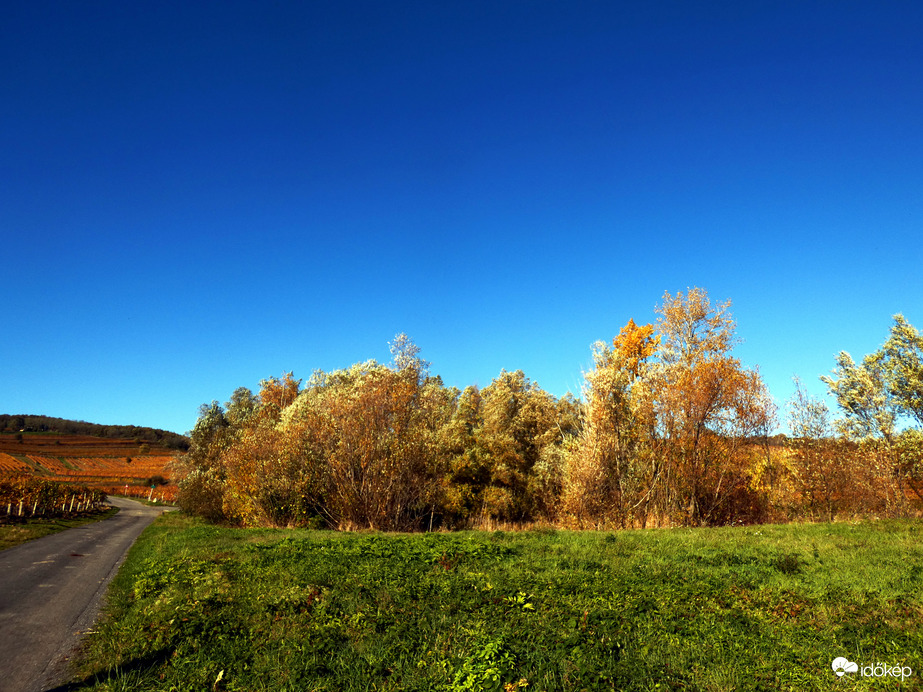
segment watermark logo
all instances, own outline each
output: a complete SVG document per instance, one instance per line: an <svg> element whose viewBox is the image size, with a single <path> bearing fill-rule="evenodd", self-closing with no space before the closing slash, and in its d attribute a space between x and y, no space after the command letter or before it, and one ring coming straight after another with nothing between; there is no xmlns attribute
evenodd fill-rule
<svg viewBox="0 0 923 692"><path fill-rule="evenodd" d="M841 677L846 673L853 673L858 672L859 668L857 664L848 660L844 657L836 657L832 663L832 667L837 676Z"/></svg>
<svg viewBox="0 0 923 692"><path fill-rule="evenodd" d="M854 662L849 661L846 657L836 657L832 663L832 668L838 677L841 677L848 673L857 673L863 677L895 677L903 680L913 675L912 669L908 666L892 666L879 662L873 665L865 665L861 666Z"/></svg>

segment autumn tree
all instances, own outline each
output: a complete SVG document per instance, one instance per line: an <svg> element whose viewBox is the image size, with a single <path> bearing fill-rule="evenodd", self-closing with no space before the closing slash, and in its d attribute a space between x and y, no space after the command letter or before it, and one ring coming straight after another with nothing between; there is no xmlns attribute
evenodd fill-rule
<svg viewBox="0 0 923 692"><path fill-rule="evenodd" d="M584 411L584 403L569 393L555 400L555 426L556 432L549 443L542 446L538 461L532 469L530 476L529 491L534 503L536 515L550 521L561 521L564 508L562 501L567 486L569 461L579 442L580 436L583 429Z"/></svg>
<svg viewBox="0 0 923 692"><path fill-rule="evenodd" d="M286 407L293 403L299 392L301 383L301 379L295 379L292 372L283 373L281 378L271 377L260 382L259 404L258 409L262 414L277 418ZM244 399L241 403L246 405L245 394Z"/></svg>
<svg viewBox="0 0 923 692"><path fill-rule="evenodd" d="M705 289L693 288L686 295L665 293L662 305L657 308L656 332L660 339L659 359L648 379L654 437L658 439L660 458L662 462L663 507L682 523L697 525L724 523L733 519L753 520L760 514L759 499L748 490L748 463L753 452L752 439L766 437L773 424L775 413L772 401L758 371L744 368L731 351L738 342L729 302L712 305Z"/></svg>
<svg viewBox="0 0 923 692"><path fill-rule="evenodd" d="M883 346L882 351L888 388L903 416L910 419L915 427L908 427L900 432L895 441L894 463L897 476L905 481L918 500L923 501L923 362L923 335L900 314L896 314L888 339Z"/></svg>
<svg viewBox="0 0 923 692"><path fill-rule="evenodd" d="M919 426L923 426L923 335L906 320L900 313L894 316L894 324L891 328L889 338L877 355L882 364L885 381L888 391L900 413L912 419Z"/></svg>
<svg viewBox="0 0 923 692"><path fill-rule="evenodd" d="M189 451L175 463L180 491L178 501L185 510L211 520L250 524L288 524L300 513L294 499L296 492L290 478L295 474L287 467L279 451L284 441L274 429L283 407L293 402L300 382L289 373L262 381L259 396L244 387L238 388L223 407L215 401L201 408L199 417L191 436Z"/></svg>
<svg viewBox="0 0 923 692"><path fill-rule="evenodd" d="M462 391L450 418L442 433L444 448L449 462L443 482L442 507L446 521L455 526L463 526L478 516L483 507L485 490L490 486L492 475L489 453L477 443L481 425L481 406L483 399L477 386L469 386Z"/></svg>
<svg viewBox="0 0 923 692"><path fill-rule="evenodd" d="M820 515L832 522L837 513L853 504L856 495L854 491L857 484L856 469L849 464L849 457L844 444L838 439L829 409L822 400L812 397L805 391L800 381L795 378L796 392L788 403L788 418L791 435L789 442L791 457L791 469L797 489L807 506L807 511L815 516Z"/></svg>
<svg viewBox="0 0 923 692"><path fill-rule="evenodd" d="M543 519L552 522L557 516L565 471L565 447L576 435L580 425L580 402L569 394L556 399L519 371L510 372L503 370L486 388L468 387L461 394L451 419L443 430L445 445L449 455L449 470L445 480L445 510L448 521L455 525L483 525L493 520L519 522Z"/></svg>
<svg viewBox="0 0 923 692"><path fill-rule="evenodd" d="M216 400L210 404L201 406L196 424L190 435L190 446L186 453L178 457L172 466L179 486L178 502L181 508L188 513L201 516L211 521L225 520L224 505L226 473L223 455L234 440L234 433L222 407Z"/></svg>
<svg viewBox="0 0 923 692"><path fill-rule="evenodd" d="M440 431L450 418L458 391L445 388L440 378L428 376L427 364L418 357L419 350L402 334L392 343L393 365L387 366L371 361L330 373L317 372L283 417L279 427L300 457L300 465L304 470L305 495L333 526L405 529L417 526L437 510L439 482L446 469Z"/></svg>
<svg viewBox="0 0 923 692"><path fill-rule="evenodd" d="M653 325L638 326L630 319L612 343L598 342L593 347L594 368L584 376L585 417L581 436L568 458L567 480L563 500L565 511L581 525L585 523L614 522L623 527L629 525L637 514L644 525L646 504L653 479L649 464L650 456L642 451L646 432L639 405L648 360L657 350L659 338L653 334Z"/></svg>
<svg viewBox="0 0 923 692"><path fill-rule="evenodd" d="M880 489L887 511L900 513L906 511L906 494L908 487L919 494L920 464L909 451L917 448L912 434L899 433L900 421L909 419L918 424L923 423L923 336L899 314L894 316L889 338L878 351L866 356L857 364L845 350L838 355L833 375L821 377L835 398L844 415L843 432L858 445L857 453L863 456L865 466L876 470Z"/></svg>
<svg viewBox="0 0 923 692"><path fill-rule="evenodd" d="M523 521L536 518L542 509L554 503L549 496L553 491L560 470L548 468L546 463L553 461L546 450L563 442L563 431L558 427L556 402L553 397L524 375L521 369L510 373L504 370L482 391L481 424L477 442L489 459L491 470L490 487L485 491L483 508L484 516L507 521ZM543 470L542 476L536 477L536 469Z"/></svg>
<svg viewBox="0 0 923 692"><path fill-rule="evenodd" d="M923 431L918 428L909 428L902 431L896 438L895 451L897 470L901 477L905 478L909 489L919 501L923 504Z"/></svg>
<svg viewBox="0 0 923 692"><path fill-rule="evenodd" d="M861 363L856 363L848 352L841 351L836 358L836 367L831 376L824 376L820 378L828 387L844 414L843 427L845 433L856 439L867 439L878 438L889 444L893 439L898 414L897 403L887 388L883 361L879 354L867 355Z"/></svg>
<svg viewBox="0 0 923 692"><path fill-rule="evenodd" d="M223 455L226 478L225 487L225 514L229 519L245 525L294 525L304 519L306 512L301 493L301 470L298 460L288 453L288 441L278 428L278 423L285 409L295 401L301 381L294 378L291 371L278 378L269 378L261 381L259 395L253 396L245 387L236 390L227 406L225 417L234 424L235 436Z"/></svg>
<svg viewBox="0 0 923 692"><path fill-rule="evenodd" d="M256 412L260 404L260 398L253 394L249 388L245 387L239 387L232 394L228 402L224 404L225 412L225 418L231 426L238 429L243 427L251 416Z"/></svg>

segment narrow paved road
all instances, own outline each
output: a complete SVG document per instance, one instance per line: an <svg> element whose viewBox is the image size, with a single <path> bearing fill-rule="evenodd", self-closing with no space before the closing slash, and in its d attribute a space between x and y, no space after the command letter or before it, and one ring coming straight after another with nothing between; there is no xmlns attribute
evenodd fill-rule
<svg viewBox="0 0 923 692"><path fill-rule="evenodd" d="M110 498L110 503L121 510L111 518L49 536L0 552L0 692L40 692L54 687L64 681L69 660L76 650L82 633L91 628L99 613L102 597L131 545L139 535L164 510L121 498Z"/></svg>

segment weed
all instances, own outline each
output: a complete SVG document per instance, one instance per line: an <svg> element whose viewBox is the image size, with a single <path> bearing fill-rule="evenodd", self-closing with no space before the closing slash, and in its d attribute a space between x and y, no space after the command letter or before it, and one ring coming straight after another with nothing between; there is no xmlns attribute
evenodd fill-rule
<svg viewBox="0 0 923 692"><path fill-rule="evenodd" d="M493 689L500 689L503 680L513 668L514 660L510 652L504 647L503 637L479 642L474 645L472 653L464 660L456 672L452 683L449 689L453 692L480 692Z"/></svg>
<svg viewBox="0 0 923 692"><path fill-rule="evenodd" d="M786 553L776 557L773 563L775 568L784 574L789 575L798 574L801 570L801 558L799 554L795 553Z"/></svg>

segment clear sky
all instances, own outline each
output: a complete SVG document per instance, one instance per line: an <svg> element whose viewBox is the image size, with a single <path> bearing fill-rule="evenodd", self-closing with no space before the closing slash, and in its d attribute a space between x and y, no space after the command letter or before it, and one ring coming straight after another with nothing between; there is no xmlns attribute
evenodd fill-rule
<svg viewBox="0 0 923 692"><path fill-rule="evenodd" d="M486 385L503 369L520 370L554 395L579 391L595 339L611 340L628 319L650 323L663 294L703 286L714 301L732 300L745 365L758 366L779 405L790 397L795 373L818 395L840 349L861 357L885 341L894 312L923 329L923 3L915 1L671 2L416 1L396 2L130 2L8 2L0 27L0 251L5 290L0 358L0 413L28 413L186 431L193 427L199 405L292 369L299 378L371 358L389 361L388 341L407 332L449 386Z"/></svg>

